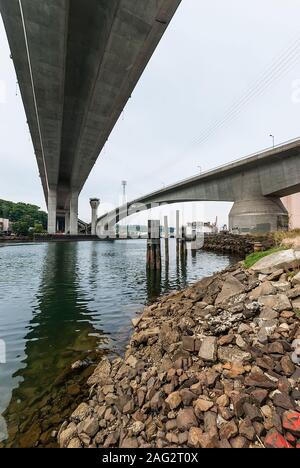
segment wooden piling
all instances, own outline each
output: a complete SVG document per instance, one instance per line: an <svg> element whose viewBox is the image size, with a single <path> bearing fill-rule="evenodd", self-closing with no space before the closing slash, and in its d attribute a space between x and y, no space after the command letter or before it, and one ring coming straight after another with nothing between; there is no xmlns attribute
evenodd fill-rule
<svg viewBox="0 0 300 468"><path fill-rule="evenodd" d="M180 223L180 214L179 210L176 210L176 234L175 232L176 240L176 254L177 258L179 257L180 253L180 243L181 237L180 226L179 221Z"/></svg>
<svg viewBox="0 0 300 468"><path fill-rule="evenodd" d="M165 252L165 263L167 264L169 261L169 233L168 218L166 215L164 218L164 234Z"/></svg>
<svg viewBox="0 0 300 468"><path fill-rule="evenodd" d="M180 253L181 257L185 257L187 254L186 234L186 231L184 226L182 226L181 229L180 250Z"/></svg>
<svg viewBox="0 0 300 468"><path fill-rule="evenodd" d="M153 270L161 270L161 253L160 230L160 221L154 220L148 220L148 229L147 252L147 268Z"/></svg>

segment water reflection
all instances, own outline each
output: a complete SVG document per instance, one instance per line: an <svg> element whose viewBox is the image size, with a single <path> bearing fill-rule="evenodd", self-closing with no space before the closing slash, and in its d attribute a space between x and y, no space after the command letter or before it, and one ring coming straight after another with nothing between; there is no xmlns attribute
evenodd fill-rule
<svg viewBox="0 0 300 468"><path fill-rule="evenodd" d="M57 243L48 245L47 253L43 267L41 284L36 297L36 304L32 312L32 318L27 327L29 331L25 337L26 344L25 349L26 358L21 362L22 366L12 377L20 383L13 391L11 401L4 415L7 422L11 439L15 438L16 434L20 432L24 423L30 425L32 421L32 407L35 413L43 407L49 399L54 385L61 374L67 370L76 357L80 358L88 349L94 349L100 344L107 343L107 337L98 329L96 338L92 320L87 307L88 302L81 290L78 267L78 244L70 243L65 245ZM96 267L91 261L91 270Z"/></svg>
<svg viewBox="0 0 300 468"><path fill-rule="evenodd" d="M161 281L162 275L160 270L147 269L147 303L151 303L151 302L155 301L155 299L161 295L162 287ZM166 282L165 285L166 287Z"/></svg>

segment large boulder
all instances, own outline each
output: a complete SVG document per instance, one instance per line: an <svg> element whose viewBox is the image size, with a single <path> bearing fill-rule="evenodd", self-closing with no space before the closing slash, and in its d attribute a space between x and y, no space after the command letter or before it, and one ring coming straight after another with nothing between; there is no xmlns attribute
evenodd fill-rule
<svg viewBox="0 0 300 468"><path fill-rule="evenodd" d="M251 354L247 352L245 352L241 350L236 346L229 347L222 346L224 347L219 347L218 352L218 357L221 362L227 363L229 362L234 363L238 362L243 363L251 360Z"/></svg>
<svg viewBox="0 0 300 468"><path fill-rule="evenodd" d="M237 279L233 276L229 276L226 280L222 288L222 289L217 298L215 304L217 306L222 304L229 300L231 298L244 292L245 288L243 284Z"/></svg>
<svg viewBox="0 0 300 468"><path fill-rule="evenodd" d="M290 302L287 296L283 294L278 294L276 295L262 296L257 300L260 305L270 309L274 309L275 311L280 312L287 310L291 310L292 307Z"/></svg>
<svg viewBox="0 0 300 468"><path fill-rule="evenodd" d="M265 296L272 295L276 294L277 290L276 288L271 282L267 281L266 281L251 291L251 293L249 293L249 296L251 300L256 300L260 298L261 296Z"/></svg>
<svg viewBox="0 0 300 468"><path fill-rule="evenodd" d="M208 336L203 339L199 352L199 357L205 361L208 361L215 362L217 357L217 338L212 336Z"/></svg>
<svg viewBox="0 0 300 468"><path fill-rule="evenodd" d="M290 250L285 250L274 253L263 258L251 267L251 270L254 272L264 274L271 274L277 270L282 269L287 270L297 268L300 264L300 251L289 249Z"/></svg>
<svg viewBox="0 0 300 468"><path fill-rule="evenodd" d="M94 372L90 377L87 382L89 386L92 386L96 384L103 385L105 385L110 374L111 369L111 365L108 359L104 358L96 368Z"/></svg>

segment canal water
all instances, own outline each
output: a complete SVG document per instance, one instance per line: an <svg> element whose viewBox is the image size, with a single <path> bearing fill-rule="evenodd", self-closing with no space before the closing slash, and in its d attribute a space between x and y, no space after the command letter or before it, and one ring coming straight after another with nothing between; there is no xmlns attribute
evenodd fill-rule
<svg viewBox="0 0 300 468"><path fill-rule="evenodd" d="M55 446L54 431L81 399L85 381L91 371L90 367L70 374L71 364L79 359L96 360L103 353L123 353L131 331L131 320L144 305L173 290L178 290L235 262L237 258L202 251L188 252L187 260L176 260L175 241L170 240L170 261L168 266L163 262L161 275L148 275L146 268L146 240L130 240L126 241L24 244L0 245L0 348L6 346L6 364L0 353L0 440L7 446Z"/></svg>

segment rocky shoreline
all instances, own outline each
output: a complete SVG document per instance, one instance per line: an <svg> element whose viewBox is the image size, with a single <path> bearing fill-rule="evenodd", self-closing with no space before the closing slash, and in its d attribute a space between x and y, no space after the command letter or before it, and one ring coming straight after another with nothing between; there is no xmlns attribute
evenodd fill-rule
<svg viewBox="0 0 300 468"><path fill-rule="evenodd" d="M243 258L252 253L255 249L255 245L260 244L261 250L267 250L272 248L276 246L276 241L274 237L270 234L260 235L250 236L252 235L241 235L226 233L222 233L215 234L206 234L204 237L204 250L209 251L218 252L224 254L231 254L238 255Z"/></svg>
<svg viewBox="0 0 300 468"><path fill-rule="evenodd" d="M58 435L59 446L66 448L108 448L112 447L131 448L264 448L300 448L300 252L289 250L274 254L261 260L251 270L246 270L242 263L195 284L184 291L168 295L144 310L141 316L133 320L134 331L124 357L111 360L103 358L87 382L90 387L89 399L81 404L63 424Z"/></svg>

